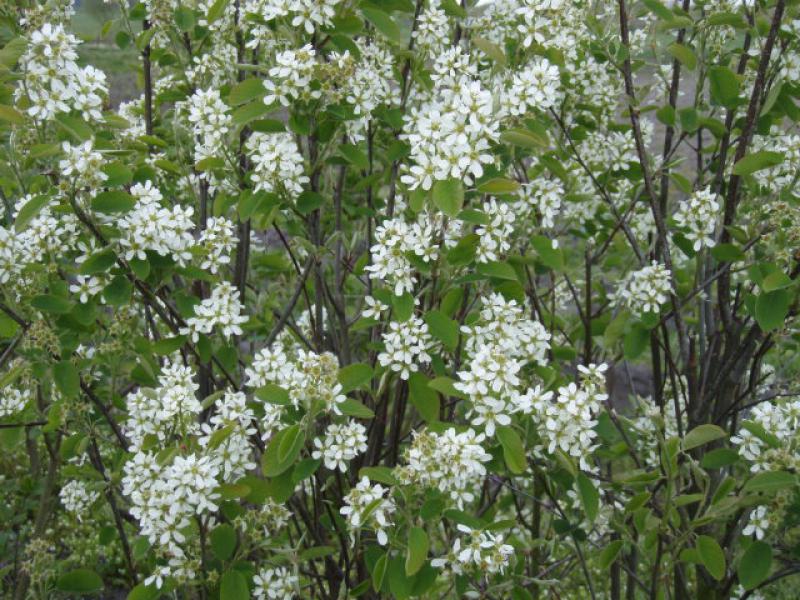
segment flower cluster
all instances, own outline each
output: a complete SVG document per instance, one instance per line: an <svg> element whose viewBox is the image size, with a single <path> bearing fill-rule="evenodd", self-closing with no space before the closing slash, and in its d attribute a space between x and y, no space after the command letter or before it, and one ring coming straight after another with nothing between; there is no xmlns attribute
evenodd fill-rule
<svg viewBox="0 0 800 600"><path fill-rule="evenodd" d="M395 469L398 479L405 484L414 484L438 489L441 493L446 493L461 508L476 498L475 494L483 483L487 471L484 464L492 458L481 445L485 440L485 434L477 434L472 428L458 434L454 428L449 428L440 434L430 431L415 432L413 441L405 456L406 464Z"/></svg>
<svg viewBox="0 0 800 600"><path fill-rule="evenodd" d="M60 500L65 509L76 517L78 521L82 521L82 517L86 514L94 503L99 497L99 492L88 488L85 482L77 480L70 480L61 489L59 493Z"/></svg>
<svg viewBox="0 0 800 600"><path fill-rule="evenodd" d="M750 470L754 472L797 468L800 463L796 452L800 445L800 437L797 432L800 425L800 399L790 398L777 402L763 402L754 407L735 436L731 437L731 441L738 446L738 453L745 459L751 463ZM761 432L767 432L766 436Z"/></svg>
<svg viewBox="0 0 800 600"><path fill-rule="evenodd" d="M296 345L287 349L278 343L270 348L265 348L256 353L252 363L245 371L248 387L259 388L271 384L278 385L287 391L292 405L296 407L302 406L308 409L316 405L335 414L342 414L337 406L346 399L337 378L339 364L334 354L328 352L319 354L301 349ZM267 432L280 416L283 407L278 405L264 404L268 419Z"/></svg>
<svg viewBox="0 0 800 600"><path fill-rule="evenodd" d="M505 91L502 101L504 108L511 116L525 116L532 108L544 111L557 105L560 100L560 77L558 67L552 64L545 58L538 57L523 69L515 72L510 85Z"/></svg>
<svg viewBox="0 0 800 600"><path fill-rule="evenodd" d="M499 203L494 199L490 199L484 204L483 209L487 222L479 226L475 231L479 237L479 242L476 254L478 262L484 263L499 260L502 254L508 251L511 246L510 236L514 231L514 223L516 216L509 204Z"/></svg>
<svg viewBox="0 0 800 600"><path fill-rule="evenodd" d="M221 99L219 90L214 89L198 90L187 100L188 114L187 120L192 124L197 141L194 147L195 157L195 163L210 157L219 156L223 148L226 137L232 125L232 117L228 114L229 108Z"/></svg>
<svg viewBox="0 0 800 600"><path fill-rule="evenodd" d="M387 529L392 525L390 518L396 509L394 501L385 495L388 490L379 484L371 485L368 477L362 477L358 483L348 493L344 498L345 506L341 507L340 514L346 518L348 526L351 532L351 539L355 542L355 533L362 528L374 529L379 545L386 545L388 541Z"/></svg>
<svg viewBox="0 0 800 600"><path fill-rule="evenodd" d="M139 451L124 465L123 493L130 498L131 505L130 514L139 521L140 533L146 537L151 544L160 546L168 557L185 557L182 545L187 540L185 531L193 518L212 513L219 509L216 503L219 498L219 471L212 457L195 454L179 455L165 462L150 452Z"/></svg>
<svg viewBox="0 0 800 600"><path fill-rule="evenodd" d="M435 261L438 256L439 247L435 240L438 231L442 226L440 219L430 218L426 215L420 215L415 222L409 224L401 217L385 220L375 230L375 243L370 249L372 263L365 267L371 278L385 281L393 290L395 295L401 295L406 292L412 292L417 279L408 254L413 254L421 258L424 262Z"/></svg>
<svg viewBox="0 0 800 600"><path fill-rule="evenodd" d="M384 349L378 356L378 360L381 365L389 368L400 375L401 379L407 380L411 373L418 371L421 364L428 364L431 360L431 356L427 353L431 345L431 340L427 324L419 317L412 315L407 321L391 321L387 330L382 337Z"/></svg>
<svg viewBox="0 0 800 600"><path fill-rule="evenodd" d="M322 459L327 468L333 470L337 469L343 473L347 471L349 461L367 450L367 443L366 428L353 420L343 424L332 423L326 428L324 439L316 438L314 442L315 449L312 454L313 459Z"/></svg>
<svg viewBox="0 0 800 600"><path fill-rule="evenodd" d="M255 585L252 596L258 600L285 600L296 597L299 580L297 576L291 573L283 567L261 569L252 579Z"/></svg>
<svg viewBox="0 0 800 600"><path fill-rule="evenodd" d="M275 65L269 69L269 79L263 80L267 92L264 98L266 104L271 105L277 101L284 106L290 106L292 102L313 100L321 97L321 90L311 85L317 65L315 51L311 45L306 45L296 50L290 49L277 53L274 59Z"/></svg>
<svg viewBox="0 0 800 600"><path fill-rule="evenodd" d="M186 326L180 329L180 334L189 336L196 343L200 334L210 334L215 327L221 327L222 334L226 337L233 335L242 335L241 325L248 321L248 316L241 315L242 307L239 298L239 292L230 282L222 282L213 289L210 296L204 299L194 307L194 316L186 320Z"/></svg>
<svg viewBox="0 0 800 600"><path fill-rule="evenodd" d="M10 416L23 411L31 399L32 395L29 389L19 389L10 385L0 389L0 418Z"/></svg>
<svg viewBox="0 0 800 600"><path fill-rule="evenodd" d="M559 450L577 459L582 469L588 471L593 469L588 459L596 447L595 442L597 435L595 429L596 419L602 403L607 399L607 395L601 392L601 388L588 380L582 388L573 383L560 387L555 397L548 393L539 397L534 405L534 412L538 417L538 428L542 443L542 448L551 454Z"/></svg>
<svg viewBox="0 0 800 600"><path fill-rule="evenodd" d="M77 63L78 55L76 50L79 43L75 36L66 32L63 25L46 23L41 28L31 33L28 46L20 61L24 76L25 85L16 88L15 94L17 101L25 95L30 104L26 112L33 118L44 121L53 119L57 113L68 113L74 110L82 113L86 120L101 120L103 99L107 93L105 73L91 66L79 67Z"/></svg>
<svg viewBox="0 0 800 600"><path fill-rule="evenodd" d="M715 243L714 236L719 205L716 195L709 189L695 191L689 198L681 201L674 215L674 219L677 226L686 229L686 238L692 242L694 251L698 251L705 247L713 247Z"/></svg>
<svg viewBox="0 0 800 600"><path fill-rule="evenodd" d="M137 183L131 187L130 193L136 201L133 209L122 216L117 222L120 233L119 243L122 247L126 261L135 258L146 260L146 251L151 251L163 256L170 256L180 265L186 264L192 257L190 250L196 242L192 234L194 223L192 218L194 210L191 206L185 208L178 205L168 208L162 205L163 196L158 188L148 181L143 184Z"/></svg>
<svg viewBox="0 0 800 600"><path fill-rule="evenodd" d="M199 268L208 270L213 274L217 274L220 268L231 263L230 254L237 242L234 223L225 217L211 217L207 221L199 239L199 248L203 257Z"/></svg>
<svg viewBox="0 0 800 600"><path fill-rule="evenodd" d="M253 164L253 170L251 178L255 185L255 191L278 192L286 193L292 199L303 191L303 185L309 182L308 177L304 175L304 164L302 155L298 151L296 143L290 133L276 133L272 134L254 133L248 138L247 145L248 154Z"/></svg>
<svg viewBox="0 0 800 600"><path fill-rule="evenodd" d="M630 273L624 277L612 295L613 305L625 307L637 316L646 313L659 313L661 305L668 300L672 287L669 271L662 265L654 261L649 265Z"/></svg>
<svg viewBox="0 0 800 600"><path fill-rule="evenodd" d="M503 573L514 551L512 546L504 543L504 539L502 535L487 531L474 530L464 524L458 524L458 530L467 535L462 544L462 538L456 538L452 548L447 556L434 559L430 563L434 568L447 569L459 575L473 570L488 574Z"/></svg>
<svg viewBox="0 0 800 600"><path fill-rule="evenodd" d="M418 107L411 107L405 118L403 138L411 147L410 158L413 163L400 180L412 190L420 187L425 190L430 190L435 181L453 178L470 183L484 174L483 166L493 160L489 151L490 143L499 137L499 123L493 107L492 93L484 88L479 81L464 76L452 87L439 87L435 97Z"/></svg>
<svg viewBox="0 0 800 600"><path fill-rule="evenodd" d="M165 442L171 435L184 435L197 432L196 418L203 408L195 395L200 386L194 381L195 373L191 367L184 366L177 361L167 361L158 378L159 386L155 389L141 388L127 395L128 416L124 429L131 444L131 451L140 448L148 435L153 435L161 442Z"/></svg>

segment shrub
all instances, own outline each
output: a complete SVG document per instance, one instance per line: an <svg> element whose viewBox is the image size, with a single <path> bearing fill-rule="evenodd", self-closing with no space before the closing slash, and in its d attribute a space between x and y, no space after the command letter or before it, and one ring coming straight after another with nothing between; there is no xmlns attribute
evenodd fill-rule
<svg viewBox="0 0 800 600"><path fill-rule="evenodd" d="M784 1L712 2L513 0L246 0L121 2L90 54L135 58L140 96L111 109L105 73L83 61L69 1L21 1L3 12L0 190L5 209L0 233L1 590L14 598L129 593L128 598L547 598L740 598L779 593L800 567L797 315L800 54L798 8Z"/></svg>

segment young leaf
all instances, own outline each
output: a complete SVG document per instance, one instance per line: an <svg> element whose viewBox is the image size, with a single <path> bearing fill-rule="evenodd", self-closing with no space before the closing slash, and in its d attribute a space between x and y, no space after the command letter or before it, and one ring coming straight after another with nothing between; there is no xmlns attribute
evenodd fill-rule
<svg viewBox="0 0 800 600"><path fill-rule="evenodd" d="M60 576L56 582L56 588L61 591L73 594L88 594L99 591L104 587L102 579L95 571L85 568L79 568L66 573Z"/></svg>
<svg viewBox="0 0 800 600"><path fill-rule="evenodd" d="M220 598L227 600L249 600L250 594L245 576L241 572L232 569L225 572L222 576L220 582Z"/></svg>
<svg viewBox="0 0 800 600"><path fill-rule="evenodd" d="M427 324L432 335L441 342L449 350L454 351L458 345L459 335L458 323L454 320L449 318L440 311L436 310L431 310L425 315L424 320Z"/></svg>
<svg viewBox="0 0 800 600"><path fill-rule="evenodd" d="M784 471L766 471L757 474L747 481L743 487L743 491L748 492L762 492L769 493L792 487L797 484L797 479L794 474Z"/></svg>
<svg viewBox="0 0 800 600"><path fill-rule="evenodd" d="M460 180L452 179L438 181L433 185L432 195L433 201L436 206L446 214L451 217L456 217L463 206L464 196L463 184Z"/></svg>
<svg viewBox="0 0 800 600"><path fill-rule="evenodd" d="M406 575L411 576L417 573L426 561L429 545L429 541L425 530L419 527L412 527L409 532L405 565L405 571Z"/></svg>
<svg viewBox="0 0 800 600"><path fill-rule="evenodd" d="M65 398L73 398L77 397L80 391L80 377L77 368L67 359L53 365L53 370L54 380L58 389Z"/></svg>
<svg viewBox="0 0 800 600"><path fill-rule="evenodd" d="M718 581L722 580L725 575L726 567L726 562L724 554L718 543L712 538L706 535L698 536L696 549L702 563L714 579Z"/></svg>
<svg viewBox="0 0 800 600"><path fill-rule="evenodd" d="M719 426L711 424L701 424L690 431L686 434L683 440L683 449L686 451L711 442L715 440L727 437L728 434Z"/></svg>
<svg viewBox="0 0 800 600"><path fill-rule="evenodd" d="M338 375L338 380L342 387L342 393L347 393L368 384L372 378L373 374L373 370L368 364L362 363L356 363L347 366L340 369Z"/></svg>
<svg viewBox="0 0 800 600"><path fill-rule="evenodd" d="M578 488L579 496L588 520L593 523L596 518L599 510L600 495L592 482L583 472L579 472L576 481Z"/></svg>
<svg viewBox="0 0 800 600"><path fill-rule="evenodd" d="M755 314L756 320L761 329L766 332L782 327L789 310L791 299L790 295L786 289L780 289L769 292L762 292L756 300L755 307Z"/></svg>
<svg viewBox="0 0 800 600"><path fill-rule="evenodd" d="M215 527L209 534L209 539L211 548L215 556L221 560L229 560L233 555L237 541L237 537L236 530L230 524L222 523Z"/></svg>
<svg viewBox="0 0 800 600"><path fill-rule="evenodd" d="M740 584L747 590L753 589L763 582L769 574L772 563L772 549L769 544L761 541L754 541L747 549L741 559L738 566L737 572Z"/></svg>
<svg viewBox="0 0 800 600"><path fill-rule="evenodd" d="M496 436L502 447L504 459L509 470L515 474L521 474L526 470L527 465L524 447L522 442L514 429L508 426L502 426L496 428Z"/></svg>
<svg viewBox="0 0 800 600"><path fill-rule="evenodd" d="M732 171L734 175L743 176L749 175L757 171L772 167L780 164L785 160L785 153L765 150L761 150L748 154L734 164Z"/></svg>

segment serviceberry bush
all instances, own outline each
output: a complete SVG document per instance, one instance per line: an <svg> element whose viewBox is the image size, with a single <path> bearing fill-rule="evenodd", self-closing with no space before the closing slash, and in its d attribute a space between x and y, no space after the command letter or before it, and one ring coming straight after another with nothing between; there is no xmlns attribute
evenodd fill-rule
<svg viewBox="0 0 800 600"><path fill-rule="evenodd" d="M89 40L78 39L69 0L20 0L0 7L0 447L0 592L6 598L257 599L320 598L651 599L796 598L800 563L800 362L797 318L800 305L800 4L783 0L146 0L108 8L113 18ZM117 105L106 71L86 63L87 49L130 56L137 97Z"/></svg>

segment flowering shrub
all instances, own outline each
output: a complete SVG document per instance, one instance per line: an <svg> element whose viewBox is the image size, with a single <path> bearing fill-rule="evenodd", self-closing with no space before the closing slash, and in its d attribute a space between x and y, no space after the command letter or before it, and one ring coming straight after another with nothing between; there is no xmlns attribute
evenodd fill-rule
<svg viewBox="0 0 800 600"><path fill-rule="evenodd" d="M658 0L149 0L120 3L101 35L135 57L140 96L113 109L105 72L85 63L68 0L23 0L1 9L0 190L0 591L7 597L249 598L722 598L795 597L800 562L800 403L797 318L800 265L800 12L786 0L669 2Z"/></svg>

